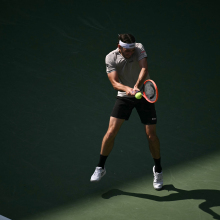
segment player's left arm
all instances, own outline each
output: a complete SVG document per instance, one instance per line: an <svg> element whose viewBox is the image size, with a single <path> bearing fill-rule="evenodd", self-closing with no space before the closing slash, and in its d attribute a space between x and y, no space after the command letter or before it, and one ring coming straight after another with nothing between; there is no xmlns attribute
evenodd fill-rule
<svg viewBox="0 0 220 220"><path fill-rule="evenodd" d="M139 90L140 86L144 83L148 74L148 70L147 57L145 57L139 61L139 65L141 70L137 81L135 85L134 84L134 89L137 90Z"/></svg>

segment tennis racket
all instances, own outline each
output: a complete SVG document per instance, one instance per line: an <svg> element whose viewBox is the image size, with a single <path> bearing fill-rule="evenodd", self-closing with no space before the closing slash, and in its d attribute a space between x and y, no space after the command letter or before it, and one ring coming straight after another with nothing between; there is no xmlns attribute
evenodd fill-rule
<svg viewBox="0 0 220 220"><path fill-rule="evenodd" d="M158 99L158 91L156 83L152 80L149 79L145 81L140 91L141 92L143 97L149 102L151 103L155 103Z"/></svg>

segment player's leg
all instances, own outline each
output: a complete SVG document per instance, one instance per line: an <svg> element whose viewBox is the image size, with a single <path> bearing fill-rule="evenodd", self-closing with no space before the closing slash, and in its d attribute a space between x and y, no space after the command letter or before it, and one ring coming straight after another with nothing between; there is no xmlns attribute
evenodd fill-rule
<svg viewBox="0 0 220 220"><path fill-rule="evenodd" d="M103 138L101 147L100 158L99 162L97 166L98 167L102 167L102 169L104 169L106 160L108 156L112 150L112 149L114 145L114 141L117 134L121 126L125 120L126 119L119 119L114 117L110 117L109 126L107 131L104 137Z"/></svg>
<svg viewBox="0 0 220 220"><path fill-rule="evenodd" d="M100 154L104 156L108 156L110 153L113 147L115 138L121 126L125 120L126 119L121 119L113 117L110 117L109 126L107 131L103 139L102 143L101 150Z"/></svg>
<svg viewBox="0 0 220 220"><path fill-rule="evenodd" d="M132 101L128 99L124 99L118 98L116 102L110 117L109 126L107 131L102 141L100 156L100 159L95 171L90 180L91 181L93 182L98 181L104 176L106 172L105 167L105 163L108 156L112 150L114 143L115 138L120 128L124 121L129 119L131 113L133 108L133 101Z"/></svg>
<svg viewBox="0 0 220 220"><path fill-rule="evenodd" d="M137 101L137 103L136 108L142 123L144 124L145 132L146 133L149 144L149 146L151 154L155 161L155 166L156 172L161 172L162 169L159 163L160 159L160 143L156 133L156 129L157 117L155 107L155 105L146 101L143 97L142 99Z"/></svg>
<svg viewBox="0 0 220 220"><path fill-rule="evenodd" d="M160 143L156 133L156 124L153 124L149 125L145 125L145 130L149 144L149 148L152 156L154 160L155 165L153 168L153 172L154 176L153 185L156 190L158 190L162 189L163 185L163 177L161 164L160 149Z"/></svg>
<svg viewBox="0 0 220 220"><path fill-rule="evenodd" d="M149 148L152 156L154 160L155 165L153 168L154 180L153 185L155 189L161 189L163 185L162 169L160 161L160 143L156 133L156 128L157 118L156 114L155 105L146 101L146 100L142 98L137 103L136 108L139 115L142 123L144 124L145 132L146 133L149 144Z"/></svg>
<svg viewBox="0 0 220 220"><path fill-rule="evenodd" d="M157 160L158 159L160 159L160 144L158 136L157 138L156 129L156 124L151 124L153 125L144 125L146 136L147 134L147 138L149 143L149 147L152 157ZM160 165L159 167L155 164L156 173L157 171L161 172L162 169Z"/></svg>
<svg viewBox="0 0 220 220"><path fill-rule="evenodd" d="M107 131L103 139L101 147L100 158L99 162L90 180L92 182L96 182L100 180L106 173L105 167L105 163L108 156L112 150L114 143L115 138L121 126L125 120L126 119L120 119L112 117L110 117L109 126Z"/></svg>
<svg viewBox="0 0 220 220"><path fill-rule="evenodd" d="M160 148L160 144L159 139L156 132L156 124L151 124L153 125L144 125L145 130L149 145L149 147L153 160L154 158L155 167L154 165L154 170L156 173L160 173L162 172L161 161Z"/></svg>
<svg viewBox="0 0 220 220"><path fill-rule="evenodd" d="M121 126L125 120L128 120L131 114L132 110L134 106L134 102L129 98L124 98L118 97L113 108L110 119L108 129L103 139L101 149L100 156L100 160L98 166L103 168L104 170L104 166L105 162L113 147L115 138Z"/></svg>

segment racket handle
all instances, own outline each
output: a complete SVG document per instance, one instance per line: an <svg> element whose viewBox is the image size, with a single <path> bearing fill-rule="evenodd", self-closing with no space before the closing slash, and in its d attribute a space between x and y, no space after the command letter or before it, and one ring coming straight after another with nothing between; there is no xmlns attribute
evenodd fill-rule
<svg viewBox="0 0 220 220"><path fill-rule="evenodd" d="M140 91L135 91L135 95L136 94L140 92L142 95L144 94Z"/></svg>

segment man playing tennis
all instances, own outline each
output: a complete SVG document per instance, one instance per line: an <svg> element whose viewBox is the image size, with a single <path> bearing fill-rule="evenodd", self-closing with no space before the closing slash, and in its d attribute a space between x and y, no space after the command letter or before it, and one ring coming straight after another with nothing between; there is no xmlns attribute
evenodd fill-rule
<svg viewBox="0 0 220 220"><path fill-rule="evenodd" d="M118 41L118 48L114 50L107 55L105 60L106 64L106 69L108 77L114 89L118 91L117 99L111 114L108 130L104 137L102 142L99 162L90 180L92 182L99 181L106 173L105 162L113 147L115 138L124 121L129 119L131 113L133 108L136 108L141 121L144 125L145 130L149 145L149 148L155 164L153 168L153 176L154 174L153 186L156 190L160 190L163 185L163 181L160 153L160 144L156 132L156 128L157 118L154 104L147 102L144 98L138 99L134 98L135 93L139 91L145 80L149 79L147 60L147 55L143 46L141 43L136 43L134 37L130 34L120 34Z"/></svg>

